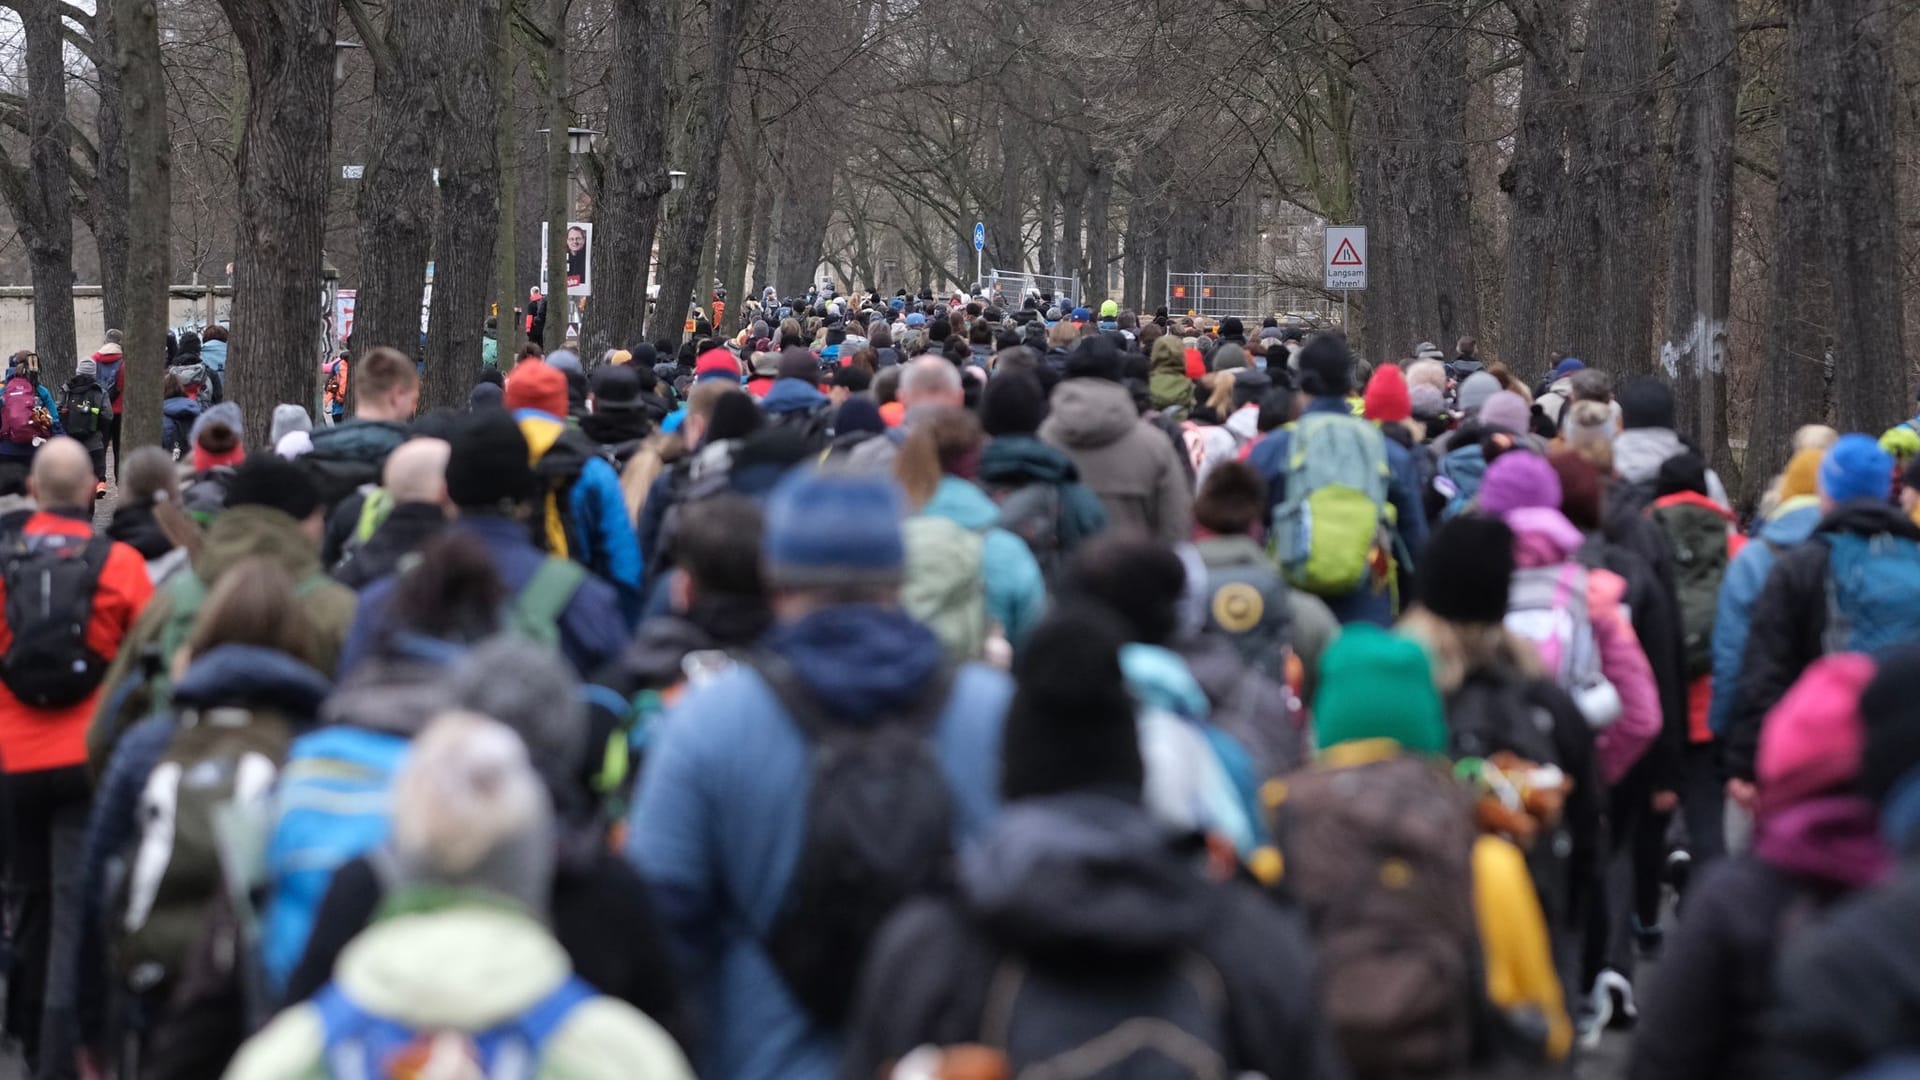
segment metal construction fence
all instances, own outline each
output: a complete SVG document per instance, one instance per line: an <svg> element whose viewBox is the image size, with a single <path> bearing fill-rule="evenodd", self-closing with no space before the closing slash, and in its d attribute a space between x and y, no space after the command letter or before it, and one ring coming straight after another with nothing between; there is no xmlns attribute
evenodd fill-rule
<svg viewBox="0 0 1920 1080"><path fill-rule="evenodd" d="M1338 301L1312 291L1287 286L1271 275L1192 272L1169 272L1166 305L1170 314L1219 319L1230 317L1256 321L1269 316L1298 316L1314 325L1326 326L1337 321Z"/></svg>
<svg viewBox="0 0 1920 1080"><path fill-rule="evenodd" d="M989 272L987 283L987 296L1004 309L1011 310L1020 307L1028 293L1051 294L1056 304L1065 307L1078 306L1082 293L1078 276L1046 275L1021 271L995 269Z"/></svg>

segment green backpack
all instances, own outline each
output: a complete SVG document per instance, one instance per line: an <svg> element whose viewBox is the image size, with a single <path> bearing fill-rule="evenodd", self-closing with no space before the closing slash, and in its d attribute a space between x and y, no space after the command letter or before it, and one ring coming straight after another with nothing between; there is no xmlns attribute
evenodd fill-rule
<svg viewBox="0 0 1920 1080"><path fill-rule="evenodd" d="M1352 593L1367 581L1375 551L1391 549L1392 509L1388 501L1389 466L1384 438L1372 423L1346 414L1309 413L1292 426L1288 457L1283 464L1284 500L1274 513L1271 531L1271 548L1286 580L1294 586L1324 597L1340 597Z"/></svg>
<svg viewBox="0 0 1920 1080"><path fill-rule="evenodd" d="M922 514L907 519L903 526L906 560L902 605L908 613L934 631L951 660L961 662L983 658L989 633L984 581L984 536L946 518Z"/></svg>
<svg viewBox="0 0 1920 1080"><path fill-rule="evenodd" d="M1674 555L1675 582L1682 626L1684 659L1688 680L1712 673L1712 639L1717 616L1718 596L1731 560L1726 519L1709 508L1683 504L1655 508L1649 512L1667 539Z"/></svg>

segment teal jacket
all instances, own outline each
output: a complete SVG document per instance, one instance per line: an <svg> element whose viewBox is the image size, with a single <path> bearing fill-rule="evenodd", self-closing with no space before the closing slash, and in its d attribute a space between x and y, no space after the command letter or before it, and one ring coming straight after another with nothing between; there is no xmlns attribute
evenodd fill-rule
<svg viewBox="0 0 1920 1080"><path fill-rule="evenodd" d="M984 536L983 561L986 606L989 615L1000 625L1011 647L1019 651L1045 610L1046 589L1039 565L1024 540L999 527L999 508L978 486L966 480L952 476L944 477L935 493L922 510L924 514L941 517Z"/></svg>

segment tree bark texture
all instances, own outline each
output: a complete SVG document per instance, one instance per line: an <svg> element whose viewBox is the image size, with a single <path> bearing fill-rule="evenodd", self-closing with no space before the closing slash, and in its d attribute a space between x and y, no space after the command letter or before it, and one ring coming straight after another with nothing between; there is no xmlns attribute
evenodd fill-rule
<svg viewBox="0 0 1920 1080"><path fill-rule="evenodd" d="M834 182L838 153L832 124L789 141L778 213L779 222L773 282L783 296L801 293L814 281L823 253L826 232L832 217ZM971 248L969 243L966 274L971 275Z"/></svg>
<svg viewBox="0 0 1920 1080"><path fill-rule="evenodd" d="M710 239L712 216L718 198L736 60L734 39L747 0L707 0L708 28L705 44L705 66L699 78L698 93L685 143L690 151L686 189L673 218L668 223L666 242L661 245L661 286L652 337L678 346L683 336L686 303L706 301L711 277L700 273ZM657 162L647 175L660 171Z"/></svg>
<svg viewBox="0 0 1920 1080"><path fill-rule="evenodd" d="M28 246L33 290L35 352L39 353L43 384L56 387L72 374L78 356L73 301L73 236L69 163L70 150L64 63L64 29L57 0L27 0L18 5L26 39L27 107L29 158L24 214L18 223Z"/></svg>
<svg viewBox="0 0 1920 1080"><path fill-rule="evenodd" d="M481 369L482 335L495 266L494 249L499 221L499 165L496 140L471 134L493 131L498 98L494 79L512 75L499 61L500 0L435 0L426 5L435 17L435 50L439 65L434 90L441 123L439 144L441 213L434 243L435 275L428 342L425 399L428 407L463 407Z"/></svg>
<svg viewBox="0 0 1920 1080"><path fill-rule="evenodd" d="M117 33L112 8L106 3L97 4L93 30L100 60L96 65L98 96L96 119L98 162L96 166L92 229L100 263L104 321L107 328L124 328L126 316L128 240L128 166L122 82L116 58ZM98 343L79 343L82 349Z"/></svg>
<svg viewBox="0 0 1920 1080"><path fill-rule="evenodd" d="M648 312L647 292L662 201L667 192L665 69L666 62L665 5L659 0L617 0L614 6L614 53L624 59L610 72L608 128L600 149L604 164L601 190L596 205L598 260L594 294L583 329L587 347L594 353L610 348L628 348L642 340ZM660 309L674 308L675 341L684 316L684 300L671 305L663 287Z"/></svg>
<svg viewBox="0 0 1920 1080"><path fill-rule="evenodd" d="M385 27L360 26L374 60L374 105L368 129L369 149L356 201L361 262L352 346L357 357L376 347L393 347L413 356L418 343L422 298L433 233L435 194L432 178L434 133L441 121L434 98L434 67L444 59L438 5L416 0L388 3Z"/></svg>
<svg viewBox="0 0 1920 1080"><path fill-rule="evenodd" d="M1730 484L1737 475L1728 440L1726 367L1732 263L1733 141L1738 70L1732 0L1682 0L1676 11L1674 38L1679 50L1668 202L1670 212L1664 340L1660 353L1662 371L1675 383L1679 422Z"/></svg>
<svg viewBox="0 0 1920 1080"><path fill-rule="evenodd" d="M1517 35L1522 43L1522 74L1514 149L1500 183L1508 200L1507 237L1502 286L1502 333L1497 353L1525 377L1541 374L1549 351L1555 348L1552 299L1561 267L1552 255L1556 242L1565 171L1567 93L1566 12L1560 3L1513 1Z"/></svg>
<svg viewBox="0 0 1920 1080"><path fill-rule="evenodd" d="M499 197L496 220L495 306L497 317L497 359L502 372L509 369L523 339L524 323L517 311L525 298L517 275L516 251L517 202L519 186L519 129L513 108L516 84L512 20L516 0L503 0L499 6L499 24L495 31L499 59L494 124L495 151L499 166Z"/></svg>
<svg viewBox="0 0 1920 1080"><path fill-rule="evenodd" d="M1108 298L1110 290L1111 196L1113 185L1113 170L1111 164L1096 155L1089 161L1086 171L1085 232L1081 305L1096 306Z"/></svg>
<svg viewBox="0 0 1920 1080"><path fill-rule="evenodd" d="M725 326L716 326L716 331L723 334L746 325L747 277L748 258L763 226L760 213L763 202L758 163L758 134L750 134L747 148L738 161L735 213L737 217L730 241L722 276L727 299Z"/></svg>
<svg viewBox="0 0 1920 1080"><path fill-rule="evenodd" d="M129 183L127 189L128 238L122 326L126 376L121 437L123 454L141 446L161 443L160 388L166 357L167 307L171 272L170 229L172 159L156 0L112 0L115 54L124 111Z"/></svg>
<svg viewBox="0 0 1920 1080"><path fill-rule="evenodd" d="M268 432L272 411L282 401L312 406L317 398L322 313L322 246L329 190L328 172L337 0L220 0L247 62L248 104L237 166L240 212L227 391L241 406L248 431Z"/></svg>
<svg viewBox="0 0 1920 1080"><path fill-rule="evenodd" d="M547 58L545 174L545 216L548 227L545 246L547 273L544 295L547 303L542 346L549 353L559 348L565 340L570 317L571 302L566 279L566 235L572 208L572 163L569 133L574 117L568 104L568 52L567 48L569 0L550 0L548 26L552 36Z"/></svg>

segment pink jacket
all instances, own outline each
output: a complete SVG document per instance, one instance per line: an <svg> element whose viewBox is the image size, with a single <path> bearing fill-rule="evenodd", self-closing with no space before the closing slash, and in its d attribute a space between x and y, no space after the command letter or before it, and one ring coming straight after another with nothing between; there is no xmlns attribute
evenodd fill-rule
<svg viewBox="0 0 1920 1080"><path fill-rule="evenodd" d="M1622 702L1621 714L1616 721L1596 735L1596 748L1602 779L1609 785L1617 783L1660 735L1663 717L1658 692L1649 662L1621 602L1627 588L1624 579L1605 569L1587 570L1589 614L1604 676L1612 683ZM1515 534L1515 563L1518 568L1549 566L1571 561L1585 537L1555 508L1523 508L1509 511L1502 517Z"/></svg>

